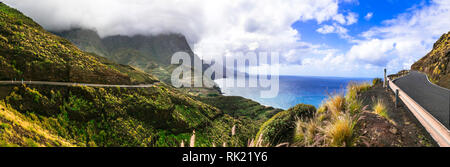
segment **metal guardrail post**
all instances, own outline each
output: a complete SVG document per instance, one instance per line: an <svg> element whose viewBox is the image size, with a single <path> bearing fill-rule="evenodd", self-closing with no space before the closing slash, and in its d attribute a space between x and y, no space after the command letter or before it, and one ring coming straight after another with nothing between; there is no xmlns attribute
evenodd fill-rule
<svg viewBox="0 0 450 167"><path fill-rule="evenodd" d="M399 98L399 91L400 90L396 89L395 94L395 108L398 108Z"/></svg>
<svg viewBox="0 0 450 167"><path fill-rule="evenodd" d="M387 81L387 85L386 86L388 90L392 89L390 87L390 82L392 81L388 80Z"/></svg>

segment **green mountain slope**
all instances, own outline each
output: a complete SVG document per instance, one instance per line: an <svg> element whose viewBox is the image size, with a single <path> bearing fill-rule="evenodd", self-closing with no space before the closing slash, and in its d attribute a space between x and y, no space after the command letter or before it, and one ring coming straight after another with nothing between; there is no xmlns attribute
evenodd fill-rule
<svg viewBox="0 0 450 167"><path fill-rule="evenodd" d="M450 89L450 31L449 33L442 35L438 41L433 45L433 50L424 57L412 65L411 69L414 70L425 72L428 76L430 80L440 86L445 87Z"/></svg>
<svg viewBox="0 0 450 167"><path fill-rule="evenodd" d="M83 52L67 40L48 32L32 20L18 11L0 3L0 80L18 80L74 82L82 83L125 84L155 84L150 88L96 88L75 86L4 85L0 86L0 146L179 146L181 142L187 143L194 129L196 133L196 146L209 146L226 142L234 146L245 146L250 138L254 137L260 124L265 121L266 117L257 115L266 115L277 110L269 108L248 107L260 105L252 101L245 101L235 104L235 110L245 110L256 115L255 117L232 115L227 107L221 105L221 99L213 100L214 103L205 103L194 97L161 82L150 74L140 71L131 66L117 64L103 57L97 56L107 52L100 42L87 37L79 40L98 46L90 48L92 53ZM237 127L238 135L232 135L231 131L233 126Z"/></svg>
<svg viewBox="0 0 450 167"><path fill-rule="evenodd" d="M99 83L131 84L137 81L131 78L127 73L134 73L137 75L147 75L146 80L140 81L152 83L155 79L149 75L133 70L129 70L125 72L121 72L113 66L109 66L101 62L98 57L81 51L67 40L52 34L46 31L40 26L28 18L22 15L21 13L2 4L1 10L0 25L1 29L0 36L0 60L1 64L0 69L0 80L8 80L15 79L53 81Z"/></svg>
<svg viewBox="0 0 450 167"><path fill-rule="evenodd" d="M33 121L29 118L11 108L5 106L4 102L0 102L0 147L19 146L25 146L29 147L38 146L74 146L71 142L64 139L55 134L50 132L44 128L38 123Z"/></svg>

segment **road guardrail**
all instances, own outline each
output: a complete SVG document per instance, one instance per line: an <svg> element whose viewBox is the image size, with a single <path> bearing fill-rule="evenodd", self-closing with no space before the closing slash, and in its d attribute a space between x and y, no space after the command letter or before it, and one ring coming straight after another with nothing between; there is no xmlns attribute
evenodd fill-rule
<svg viewBox="0 0 450 167"><path fill-rule="evenodd" d="M387 76L386 78L387 84L390 89L394 92L396 93L397 98L403 101L403 102L406 106L413 114L422 125L436 142L439 146L444 147L450 147L450 131L439 121L433 116L425 109L415 101L392 81Z"/></svg>

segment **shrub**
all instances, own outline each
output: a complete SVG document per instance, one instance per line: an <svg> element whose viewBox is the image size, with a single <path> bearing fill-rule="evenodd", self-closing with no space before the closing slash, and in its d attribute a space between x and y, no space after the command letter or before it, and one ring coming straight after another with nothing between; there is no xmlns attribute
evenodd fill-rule
<svg viewBox="0 0 450 167"><path fill-rule="evenodd" d="M216 97L220 96L216 93L211 93L206 95L209 97Z"/></svg>
<svg viewBox="0 0 450 167"><path fill-rule="evenodd" d="M346 99L349 100L356 100L358 94L362 93L369 90L372 86L368 83L367 82L361 83L355 83L353 82L348 84L347 89Z"/></svg>
<svg viewBox="0 0 450 167"><path fill-rule="evenodd" d="M287 110L291 113L291 115L299 117L312 117L316 111L316 108L314 106L310 105L303 104L299 104Z"/></svg>
<svg viewBox="0 0 450 167"><path fill-rule="evenodd" d="M0 126L0 130L5 129L10 129L11 128L9 124L1 123Z"/></svg>
<svg viewBox="0 0 450 167"><path fill-rule="evenodd" d="M295 128L295 123L296 119L301 118L307 118L311 116L316 112L316 108L313 106L304 104L300 104L290 109L285 111L283 111L278 113L263 124L260 129L256 136L255 142L256 141L262 140L264 146L266 144L275 145L281 143L287 142L291 142L292 138L293 131Z"/></svg>
<svg viewBox="0 0 450 167"><path fill-rule="evenodd" d="M375 78L374 80L373 78L372 85L374 86L380 84L384 83L383 82L381 78Z"/></svg>
<svg viewBox="0 0 450 167"><path fill-rule="evenodd" d="M23 99L21 95L17 94L16 92L12 92L9 96L6 97L6 100L9 101L19 101Z"/></svg>
<svg viewBox="0 0 450 167"><path fill-rule="evenodd" d="M68 112L67 113L70 119L72 119L80 121L86 121L96 117L97 112L94 108L93 103L86 100L73 95L71 95L68 100L64 102L63 107L63 109Z"/></svg>
<svg viewBox="0 0 450 167"><path fill-rule="evenodd" d="M27 89L25 89L28 94L32 96L33 96L33 100L37 103L39 103L39 99L43 97L43 96L40 92L35 89L32 89L28 87L25 88Z"/></svg>

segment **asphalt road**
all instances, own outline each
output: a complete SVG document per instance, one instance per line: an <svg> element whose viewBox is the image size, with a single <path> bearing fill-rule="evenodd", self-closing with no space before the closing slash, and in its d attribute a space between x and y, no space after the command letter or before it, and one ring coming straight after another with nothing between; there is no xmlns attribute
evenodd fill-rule
<svg viewBox="0 0 450 167"><path fill-rule="evenodd" d="M115 85L99 84L95 84L77 83L59 82L39 81L0 81L0 85L18 85L22 84L33 85L41 85L60 86L78 86L97 87L111 87L130 88L145 88L152 87L156 84L135 85Z"/></svg>
<svg viewBox="0 0 450 167"><path fill-rule="evenodd" d="M399 78L393 81L397 86L405 92L413 99L418 103L432 115L446 127L450 130L450 90L440 87L430 82L425 74L415 71L410 71L409 74L401 78Z"/></svg>

